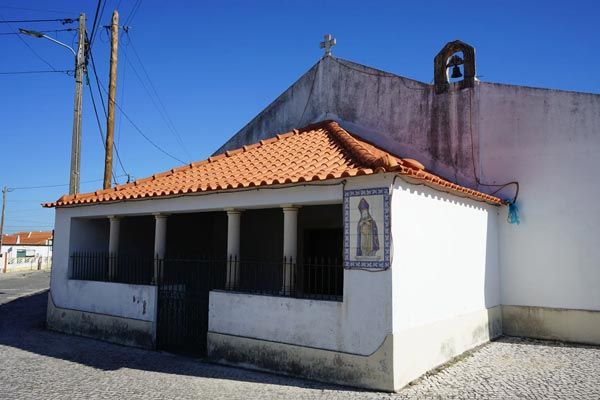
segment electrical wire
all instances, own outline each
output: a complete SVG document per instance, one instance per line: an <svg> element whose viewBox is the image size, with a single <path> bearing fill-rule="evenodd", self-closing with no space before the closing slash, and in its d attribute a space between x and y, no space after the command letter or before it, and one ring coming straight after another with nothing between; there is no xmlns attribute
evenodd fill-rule
<svg viewBox="0 0 600 400"><path fill-rule="evenodd" d="M192 157L184 143L180 134L174 124L149 75L142 61L128 32L125 32L134 55L137 59L153 93L151 93L144 83L142 78L128 58L126 58L126 62L128 63L144 89L150 98L153 104L159 113L165 124L171 132L186 155L187 155L190 160Z"/></svg>
<svg viewBox="0 0 600 400"><path fill-rule="evenodd" d="M348 69L353 70L360 73L372 76L389 78L393 78L399 80L405 88L412 90L422 91L426 91L431 90L427 87L412 87L407 85L405 81L406 78L391 73L387 73L382 71L375 72L371 72L364 70L362 70L349 64L342 60L332 56L329 57L338 64Z"/></svg>
<svg viewBox="0 0 600 400"><path fill-rule="evenodd" d="M91 50L95 37L97 29L100 24L101 19L106 5L106 1L105 1L101 11L100 12L101 3L102 5L102 0L98 0L98 1L93 22L92 26L92 30L89 39L89 49Z"/></svg>
<svg viewBox="0 0 600 400"><path fill-rule="evenodd" d="M56 68L46 60L33 49L20 35L15 36L39 59L49 66L52 70L56 71ZM11 29L12 30L16 31L16 30L11 24L11 22L16 22L14 21L10 21L4 20L3 16L1 14L0 17L0 23L7 23ZM20 21L15 21L18 22Z"/></svg>
<svg viewBox="0 0 600 400"><path fill-rule="evenodd" d="M139 134L154 147L162 153L175 160L182 164L186 164L186 162L173 155L162 148L143 132L133 121L123 109L115 99L114 104L119 110L122 114ZM89 51L91 62L92 60L92 67L96 80L98 88L105 92L108 96L108 91L104 87L99 84L99 80L96 72L94 60L93 56L93 52ZM104 102L102 99L103 106L104 108Z"/></svg>
<svg viewBox="0 0 600 400"><path fill-rule="evenodd" d="M127 62L122 66L122 71L120 74L120 82L121 86L118 92L120 95L120 101L119 99L120 104L124 105L126 76L127 68ZM116 132L115 137L115 143L119 144L122 136L121 132L122 130L123 115L119 113ZM129 41L123 43L123 56L125 59L127 61L128 55L128 47Z"/></svg>
<svg viewBox="0 0 600 400"><path fill-rule="evenodd" d="M107 117L107 113L101 88L104 89L100 84L99 78L97 72L93 55L91 48L87 50L90 57L92 68L97 87L100 97L102 105L102 109L106 119ZM118 150L118 146L114 143L113 144L117 160L123 172L128 176L129 176L124 166ZM95 102L92 94L92 99L97 118L98 120L97 111L95 106ZM102 131L100 122L99 124L100 130ZM89 78L88 80L88 87L89 85ZM91 92L91 86L90 89Z"/></svg>
<svg viewBox="0 0 600 400"><path fill-rule="evenodd" d="M4 6L0 6L0 9L9 9L16 10L35 11L42 12L55 13L59 13L61 14L69 13L73 12L68 10L48 9L28 8L22 7Z"/></svg>
<svg viewBox="0 0 600 400"><path fill-rule="evenodd" d="M45 33L54 33L72 31L78 30L75 28L67 28L65 29L45 30L41 30L36 32ZM17 35L23 35L23 33L19 32L2 32L1 31L0 36Z"/></svg>
<svg viewBox="0 0 600 400"><path fill-rule="evenodd" d="M137 1L132 8L128 17L124 24L124 25L128 26L130 24L141 5L141 0L137 0Z"/></svg>
<svg viewBox="0 0 600 400"><path fill-rule="evenodd" d="M180 159L163 149L145 134L133 121L118 103L114 101L115 106L117 107L122 114L138 133L147 141L154 147L162 153L175 160L182 164L186 164L186 162ZM100 86L103 91L108 95L107 91L104 87Z"/></svg>
<svg viewBox="0 0 600 400"><path fill-rule="evenodd" d="M70 76L74 73L74 70L32 70L30 71L6 71L0 72L0 75L14 75L29 74L50 73L64 73Z"/></svg>
<svg viewBox="0 0 600 400"><path fill-rule="evenodd" d="M338 59L332 56L326 56L328 57L339 65L351 70L367 75L372 76L388 78L393 78L399 80L405 88L412 90L425 91L429 90L429 88L423 88L411 87L407 85L404 78L400 76L385 72L381 71L376 73L363 70L348 64L340 59ZM320 65L322 60L321 59L318 63L312 78L311 87L304 108L297 126L302 126L303 120L311 98L313 93L318 69Z"/></svg>
<svg viewBox="0 0 600 400"><path fill-rule="evenodd" d="M490 195L494 196L495 195L508 186L515 185L515 193L510 203L515 204L517 200L519 193L520 186L518 181L513 181L501 184L490 184L481 182L478 175L476 166L475 161L474 138L472 124L472 97L474 92L474 88L470 88L469 93L469 129L471 145L471 153L474 177L477 185L478 186L494 187L499 188L490 194Z"/></svg>
<svg viewBox="0 0 600 400"><path fill-rule="evenodd" d="M89 93L92 101L94 113L99 131L101 143L106 152L106 143L101 124L100 119L98 114L95 100L93 95L93 91L88 79L86 80L87 84L90 89ZM118 184L114 171L112 171L112 175L113 181L117 184ZM116 146L114 146L115 148L115 153L116 151ZM127 174L125 171L124 172Z"/></svg>
<svg viewBox="0 0 600 400"><path fill-rule="evenodd" d="M131 119L127 114L115 100L114 104L128 121L140 135L154 147L161 152L171 158L177 161L182 164L186 164L186 162L180 159L163 149L153 141L145 134L143 132Z"/></svg>
<svg viewBox="0 0 600 400"><path fill-rule="evenodd" d="M35 186L15 187L10 187L9 190L28 190L37 189L52 188L70 186L68 185L70 184L66 183L64 184L42 185ZM103 181L103 179L97 179L93 180L89 180L80 182L82 184L92 183L99 182ZM29 200L25 199L14 199L12 200L29 201L38 201L38 199ZM125 175L122 175L118 177L122 177Z"/></svg>
<svg viewBox="0 0 600 400"><path fill-rule="evenodd" d="M68 24L72 23L76 21L76 18L62 18L60 19L40 19L18 20L4 20L0 21L0 23L8 23L6 24L15 23L31 23L52 22L60 22L63 24Z"/></svg>
<svg viewBox="0 0 600 400"><path fill-rule="evenodd" d="M89 34L90 40L89 38L90 46L89 44L90 48L93 40L95 32L97 28L97 22L100 9L102 2L102 0L98 0L92 25L92 29L90 35Z"/></svg>
<svg viewBox="0 0 600 400"><path fill-rule="evenodd" d="M106 106L104 100L98 75L97 73L94 59L93 54L90 50L88 53L90 58L93 71L101 101L103 112L104 110L105 117L107 117Z"/></svg>

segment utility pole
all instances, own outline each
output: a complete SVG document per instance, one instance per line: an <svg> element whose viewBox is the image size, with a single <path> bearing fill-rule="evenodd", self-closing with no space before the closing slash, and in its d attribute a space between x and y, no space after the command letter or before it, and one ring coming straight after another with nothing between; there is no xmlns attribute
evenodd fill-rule
<svg viewBox="0 0 600 400"><path fill-rule="evenodd" d="M82 101L83 79L85 68L86 51L85 34L85 14L81 13L79 19L78 46L75 63L75 87L74 110L71 155L71 164L69 186L69 194L74 194L79 193L80 179L80 158L82 114Z"/></svg>
<svg viewBox="0 0 600 400"><path fill-rule="evenodd" d="M117 70L118 35L119 25L119 15L117 10L115 10L112 15L111 32L111 51L110 60L109 85L107 124L106 145L105 152L104 189L107 189L111 187L111 181L113 161L114 124L115 116L115 109Z"/></svg>
<svg viewBox="0 0 600 400"><path fill-rule="evenodd" d="M8 193L8 189L5 185L2 190L2 208L0 220L0 257L4 257L2 250L3 239L4 231L3 233L5 219L6 197L7 191ZM2 260L4 265L5 260Z"/></svg>

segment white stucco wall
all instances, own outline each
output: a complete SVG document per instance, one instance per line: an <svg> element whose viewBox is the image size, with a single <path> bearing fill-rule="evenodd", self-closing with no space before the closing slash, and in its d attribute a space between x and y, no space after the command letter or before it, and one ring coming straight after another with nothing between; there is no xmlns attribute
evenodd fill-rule
<svg viewBox="0 0 600 400"><path fill-rule="evenodd" d="M502 207L489 206L485 203L438 192L425 186L417 186L398 181L392 197L392 226L394 245L395 285L394 289L395 309L395 329L399 330L425 324L490 307L500 304L496 215Z"/></svg>
<svg viewBox="0 0 600 400"><path fill-rule="evenodd" d="M499 183L518 179L520 185L519 201L521 225L501 223L499 232L500 248L502 303L508 305L549 307L573 309L600 310L600 271L598 267L600 256L599 236L600 232L600 191L597 174L600 169L600 95L502 85L486 84L479 87L478 99L480 111L479 116L481 169L485 181ZM504 193L512 197L511 188Z"/></svg>
<svg viewBox="0 0 600 400"><path fill-rule="evenodd" d="M497 215L501 208L453 195L439 192L422 185L413 185L398 179L392 197L393 277L393 319L395 375L402 386L420 375L469 349L490 339L494 328L499 335L500 299L497 234ZM491 320L497 327L489 326Z"/></svg>

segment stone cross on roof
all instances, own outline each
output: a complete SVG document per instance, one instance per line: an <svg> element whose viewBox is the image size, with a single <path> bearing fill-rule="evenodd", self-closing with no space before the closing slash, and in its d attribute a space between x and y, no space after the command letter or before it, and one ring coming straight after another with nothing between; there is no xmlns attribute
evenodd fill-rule
<svg viewBox="0 0 600 400"><path fill-rule="evenodd" d="M335 44L336 46L336 40L331 34L327 34L323 36L325 40L322 42L320 42L320 48L324 48L325 50L325 56L331 56L331 49Z"/></svg>

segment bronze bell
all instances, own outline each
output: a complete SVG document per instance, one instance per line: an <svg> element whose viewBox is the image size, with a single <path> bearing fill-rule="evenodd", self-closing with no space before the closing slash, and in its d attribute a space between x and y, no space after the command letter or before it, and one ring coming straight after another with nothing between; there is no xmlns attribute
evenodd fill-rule
<svg viewBox="0 0 600 400"><path fill-rule="evenodd" d="M451 78L460 78L463 76L458 65L454 65L452 69Z"/></svg>

